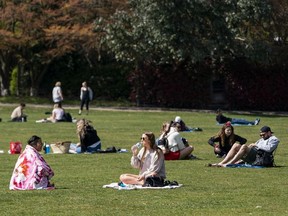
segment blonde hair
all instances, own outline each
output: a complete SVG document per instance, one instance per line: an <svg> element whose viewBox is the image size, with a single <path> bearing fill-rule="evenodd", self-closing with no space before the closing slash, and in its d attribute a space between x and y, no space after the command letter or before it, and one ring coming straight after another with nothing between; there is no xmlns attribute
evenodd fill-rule
<svg viewBox="0 0 288 216"><path fill-rule="evenodd" d="M91 121L85 119L81 119L77 121L76 135L77 134L80 138L80 136L84 136L84 135L86 131L86 127L90 125L89 123L91 123Z"/></svg>
<svg viewBox="0 0 288 216"><path fill-rule="evenodd" d="M56 82L55 86L61 86L61 82L59 81L57 82Z"/></svg>

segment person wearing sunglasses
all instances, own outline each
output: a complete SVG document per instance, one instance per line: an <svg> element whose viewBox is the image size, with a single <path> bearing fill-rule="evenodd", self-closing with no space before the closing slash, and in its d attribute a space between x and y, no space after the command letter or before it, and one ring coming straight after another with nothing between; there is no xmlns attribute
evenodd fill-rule
<svg viewBox="0 0 288 216"><path fill-rule="evenodd" d="M28 141L25 149L19 157L14 168L10 182L9 190L22 190L45 189L54 189L54 184L50 184L50 179L54 176L54 172L44 159L39 152L43 149L43 143L40 137L33 135Z"/></svg>
<svg viewBox="0 0 288 216"><path fill-rule="evenodd" d="M163 183L166 176L164 157L162 150L158 148L155 142L155 135L151 132L147 132L141 135L141 141L142 147L139 152L136 145L132 146L131 150L133 155L132 154L131 163L132 167L139 169L139 174L122 174L120 177L120 181L125 184L144 185L145 181L148 177L156 177Z"/></svg>
<svg viewBox="0 0 288 216"><path fill-rule="evenodd" d="M260 136L261 138L257 141L256 142L249 145L246 144L242 145L238 144L234 144L231 149L228 153L226 157L220 163L212 164L207 165L210 166L221 166L225 167L229 164L235 164L245 162L249 164L253 164L255 161L259 150L268 153L272 155L273 153L277 148L279 144L279 139L275 136L273 134L270 127L268 126L263 126L260 130Z"/></svg>

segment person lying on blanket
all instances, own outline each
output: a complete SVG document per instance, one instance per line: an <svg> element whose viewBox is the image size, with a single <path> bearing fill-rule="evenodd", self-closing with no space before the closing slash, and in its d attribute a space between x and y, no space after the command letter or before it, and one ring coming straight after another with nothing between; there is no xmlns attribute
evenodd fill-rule
<svg viewBox="0 0 288 216"><path fill-rule="evenodd" d="M209 165L209 166L224 167L229 164L235 164L243 162L243 161L249 164L253 164L253 163L256 159L257 150L261 150L272 154L276 149L277 148L280 141L277 137L273 135L271 128L267 126L263 126L260 130L260 136L261 138L257 141L256 142L249 145L245 144L243 145L235 143L230 150L225 158L220 163L210 164Z"/></svg>
<svg viewBox="0 0 288 216"><path fill-rule="evenodd" d="M40 137L34 135L28 140L28 144L23 152L19 157L17 161L11 178L10 183L9 190L22 190L45 189L53 189L54 185L50 183L50 179L54 176L54 173L50 166L49 166L39 152L40 152L43 146L42 141Z"/></svg>
<svg viewBox="0 0 288 216"><path fill-rule="evenodd" d="M158 177L163 183L166 176L164 157L162 150L158 148L155 142L155 135L151 132L147 132L143 134L142 133L141 142L143 146L138 153L138 149L136 145L132 146L131 151L132 151L131 164L134 168L138 168L140 171L138 175L132 174L122 174L120 177L120 181L125 184L144 185L146 179L151 176Z"/></svg>
<svg viewBox="0 0 288 216"><path fill-rule="evenodd" d="M258 125L260 121L260 119L258 118L254 121L249 121L245 119L233 118L228 117L224 116L221 110L219 109L217 109L216 114L216 120L218 124L224 124L229 121L232 123L230 124L237 125Z"/></svg>

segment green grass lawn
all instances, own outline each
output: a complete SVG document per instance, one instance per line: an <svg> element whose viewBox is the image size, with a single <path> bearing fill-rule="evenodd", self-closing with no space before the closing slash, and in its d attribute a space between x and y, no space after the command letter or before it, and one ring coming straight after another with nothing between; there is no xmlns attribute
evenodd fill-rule
<svg viewBox="0 0 288 216"><path fill-rule="evenodd" d="M288 117L276 116L233 115L233 117L242 117L252 121L258 116L262 119L258 126L241 126L235 127L235 133L244 136L250 144L259 138L259 128L265 125L269 125L280 140L280 144L276 154L276 168L255 169L241 168L217 168L205 167L208 163L221 161L214 155L212 147L207 142L209 138L217 133L220 128L215 121L215 114L211 112L163 111L100 111L92 110L88 116L82 115L92 121L102 141L102 149L112 146L128 149L139 140L142 133L146 131L151 131L158 135L163 122L173 119L176 115L180 115L187 125L193 127L201 127L204 131L189 133L185 132L181 133L195 148L194 154L201 159L186 161L166 161L167 180L176 180L185 186L172 190L144 190L122 191L101 188L103 185L118 181L120 174L125 173L135 173L139 172L130 166L131 153L101 154L82 154L78 155L62 154L52 154L44 155L45 159L51 166L55 173L53 181L58 189L50 191L10 191L8 187L12 171L18 156L7 154L10 141L21 141L24 149L27 139L34 134L42 137L43 141L50 143L69 140L77 143L76 125L72 123L36 123L34 121L48 116L43 114L51 108L33 108L28 106L25 111L28 115L28 123L15 123L7 122L13 107L1 107L0 109L0 116L3 120L0 124L0 149L6 152L0 155L0 195L1 215L161 215L288 215L287 202L288 198L287 167L288 140L287 135ZM79 118L76 108L67 110L75 117ZM232 113L224 113L228 116L232 116Z"/></svg>

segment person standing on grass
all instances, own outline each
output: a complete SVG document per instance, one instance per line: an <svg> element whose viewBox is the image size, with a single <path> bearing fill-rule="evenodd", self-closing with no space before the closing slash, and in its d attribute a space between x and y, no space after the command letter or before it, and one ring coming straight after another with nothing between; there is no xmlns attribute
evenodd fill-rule
<svg viewBox="0 0 288 216"><path fill-rule="evenodd" d="M57 81L59 82L56 82L55 86L52 91L52 94L53 102L59 104L61 106L62 106L63 96L61 86L61 82Z"/></svg>
<svg viewBox="0 0 288 216"><path fill-rule="evenodd" d="M81 100L79 112L78 114L81 115L82 113L82 111L85 104L86 107L86 114L90 113L89 112L89 104L91 100L92 102L93 96L93 92L92 90L88 85L86 81L82 83L82 87L80 89L80 100Z"/></svg>
<svg viewBox="0 0 288 216"><path fill-rule="evenodd" d="M28 140L28 144L23 152L19 157L15 165L10 182L9 190L22 190L45 189L54 189L54 184L50 184L50 180L54 175L54 173L50 166L48 165L42 156L39 152L43 149L43 143L40 137L34 135Z"/></svg>
<svg viewBox="0 0 288 216"><path fill-rule="evenodd" d="M214 147L214 152L216 156L220 158L225 157L235 143L239 143L241 145L245 144L247 141L248 140L234 133L234 128L231 124L231 122L228 122L224 124L218 134L212 137L208 140L208 144Z"/></svg>
<svg viewBox="0 0 288 216"><path fill-rule="evenodd" d="M253 164L254 163L256 159L257 151L261 150L268 153L272 154L276 149L277 148L280 141L279 140L276 136L274 136L272 131L271 131L270 127L266 126L263 126L260 130L260 136L261 138L257 141L256 142L249 145L246 144L242 145L238 144L234 144L231 149L228 153L224 160L217 164L209 164L209 166L217 166L215 167L221 166L225 167L229 164L235 164L243 162L243 161L249 164Z"/></svg>
<svg viewBox="0 0 288 216"><path fill-rule="evenodd" d="M155 142L155 135L151 132L147 132L141 135L141 142L143 146L138 153L138 148L134 145L131 149L132 153L131 164L134 168L136 168L140 170L138 175L132 174L122 174L120 177L120 181L125 184L144 185L145 181L148 177L155 177L159 179L163 184L166 176L164 157L162 150L158 148Z"/></svg>

